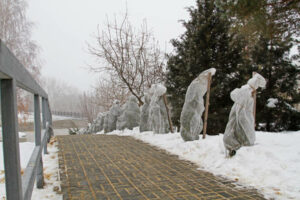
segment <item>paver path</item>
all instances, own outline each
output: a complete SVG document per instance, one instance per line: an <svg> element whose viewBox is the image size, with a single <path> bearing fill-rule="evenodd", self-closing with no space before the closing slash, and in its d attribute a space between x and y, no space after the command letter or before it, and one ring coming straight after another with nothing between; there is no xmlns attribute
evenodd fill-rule
<svg viewBox="0 0 300 200"><path fill-rule="evenodd" d="M171 155L163 151L130 137L126 137L103 135L81 135L79 136L58 136L59 148L59 164L62 187L63 198L75 200L82 199L86 200L93 199L122 199L126 200L145 199L159 199L163 200L176 199L263 199L255 190L245 189L236 189L231 182L207 172L197 170L197 166L189 162L185 161L179 160L177 156Z"/></svg>

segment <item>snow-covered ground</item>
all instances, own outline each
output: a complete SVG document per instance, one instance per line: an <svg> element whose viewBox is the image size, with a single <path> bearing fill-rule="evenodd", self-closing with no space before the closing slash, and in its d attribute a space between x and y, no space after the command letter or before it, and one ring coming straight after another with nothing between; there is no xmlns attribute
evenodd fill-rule
<svg viewBox="0 0 300 200"><path fill-rule="evenodd" d="M45 184L43 189L38 189L35 187L32 194L32 200L44 200L48 199L55 200L63 200L62 195L57 194L54 190L60 190L60 186L59 173L58 168L59 170L58 161L58 155L57 153L58 151L56 139L52 138L52 142L51 140L49 145L48 143L48 153L50 154L43 155L44 167L44 180Z"/></svg>
<svg viewBox="0 0 300 200"><path fill-rule="evenodd" d="M22 114L18 114L18 118L21 119L23 119L23 121L25 117L27 123L28 122L34 122L34 117L33 113L29 112L31 113L29 113L25 115ZM74 119L74 117L64 116L52 115L52 120L54 121L65 120L70 119ZM41 120L42 118L42 113L41 115Z"/></svg>
<svg viewBox="0 0 300 200"><path fill-rule="evenodd" d="M26 138L27 134L23 132L19 132L19 138ZM2 141L2 128L0 125L0 134L1 132L0 137L0 141Z"/></svg>
<svg viewBox="0 0 300 200"><path fill-rule="evenodd" d="M32 199L35 200L49 199L58 200L62 199L62 195L58 195L54 190L60 188L60 182L58 179L58 157L57 152L58 150L56 146L56 143L53 139L48 146L48 150L49 154L43 155L44 169L44 178L45 184L44 189L37 189L34 185L34 189L32 195ZM20 143L20 158L22 171L25 169L34 148L35 144L30 142ZM5 183L4 172L3 157L3 153L2 142L0 142L0 199L5 199Z"/></svg>
<svg viewBox="0 0 300 200"><path fill-rule="evenodd" d="M235 181L239 184L246 186L252 186L258 189L266 198L285 199L300 199L300 131L294 132L271 133L263 132L256 132L256 141L254 146L241 148L234 157L230 158L225 156L225 150L223 144L223 135L209 136L205 139L201 139L197 141L185 142L181 138L180 133L170 134L153 134L153 132L147 132L139 133L138 127L134 130L116 131L108 133L121 136L130 136L165 150L172 154L178 155L182 159L191 161L197 164L200 169L209 171L216 175L222 176ZM104 134L102 132L97 134Z"/></svg>

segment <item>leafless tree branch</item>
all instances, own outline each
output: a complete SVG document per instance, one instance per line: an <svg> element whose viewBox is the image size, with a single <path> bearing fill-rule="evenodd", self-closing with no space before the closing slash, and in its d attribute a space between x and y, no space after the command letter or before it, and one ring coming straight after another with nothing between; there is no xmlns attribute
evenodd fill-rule
<svg viewBox="0 0 300 200"><path fill-rule="evenodd" d="M118 80L120 87L125 88L133 95L136 97L141 105L143 104L142 98L146 89L150 87L152 84L164 81L164 63L165 59L164 55L160 50L158 43L155 39L150 31L148 30L146 21L144 21L140 29L136 30L134 29L129 21L127 11L119 25L116 15L113 22L110 22L107 18L107 23L102 30L98 25L98 34L95 38L97 43L93 45L88 44L88 49L90 53L104 63L104 65L93 67L89 67L91 71L98 72L104 69L114 80Z"/></svg>

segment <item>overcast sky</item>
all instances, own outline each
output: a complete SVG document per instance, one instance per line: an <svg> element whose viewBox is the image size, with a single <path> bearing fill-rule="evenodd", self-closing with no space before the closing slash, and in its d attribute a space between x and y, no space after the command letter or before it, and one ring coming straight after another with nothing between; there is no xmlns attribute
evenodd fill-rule
<svg viewBox="0 0 300 200"><path fill-rule="evenodd" d="M41 57L43 61L42 75L62 79L69 84L79 88L81 90L87 90L92 86L98 76L93 74L86 69L88 64L94 64L94 59L87 52L87 41L91 42L97 30L97 25L104 25L107 17L112 20L115 14L120 15L125 12L127 3L129 18L135 27L139 27L143 19L147 20L148 26L153 32L155 37L159 40L161 47L167 46L168 51L173 50L169 41L183 33L184 29L179 21L180 20L189 18L188 14L185 8L191 6L195 6L195 0L99 0L28 0L28 16L35 24L33 31L33 39L37 41L41 48Z"/></svg>

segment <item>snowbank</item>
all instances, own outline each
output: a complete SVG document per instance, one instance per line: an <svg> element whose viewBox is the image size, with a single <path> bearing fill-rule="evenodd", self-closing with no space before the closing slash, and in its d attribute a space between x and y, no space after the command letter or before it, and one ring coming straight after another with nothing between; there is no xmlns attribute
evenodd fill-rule
<svg viewBox="0 0 300 200"><path fill-rule="evenodd" d="M54 190L61 190L60 187L60 182L58 172L59 174L58 155L58 148L56 147L57 143L53 137L50 142L50 144L48 144L48 153L50 154L43 155L44 173L44 180L45 184L43 189L37 189L35 185L35 187L32 194L32 200L47 200L45 199L54 200L63 200L62 195L57 194Z"/></svg>
<svg viewBox="0 0 300 200"><path fill-rule="evenodd" d="M44 173L44 177L45 185L43 189L37 189L35 185L34 188L31 199L34 200L49 199L58 200L62 199L62 195L57 195L53 188L60 188L60 182L58 179L58 159L56 143L53 141L48 144L48 150L49 154L43 155ZM25 142L23 143L19 143L20 147L20 157L22 172L24 168L25 169L35 146L35 144L30 142ZM2 142L0 142L0 199L5 199L5 192L6 194L5 187L4 170L3 157L3 153Z"/></svg>
<svg viewBox="0 0 300 200"><path fill-rule="evenodd" d="M28 162L30 158L32 152L35 146L35 144L30 142L25 142L23 143L19 143L20 145L20 156L21 168L24 169L25 169ZM4 199L6 193L5 188L4 168L3 153L3 144L4 143L0 142L0 198L3 199Z"/></svg>
<svg viewBox="0 0 300 200"><path fill-rule="evenodd" d="M24 143L19 143L20 147L20 157L21 167L22 169L26 168L26 166L30 158L32 152L35 146L35 144L30 142L22 142ZM4 143L0 142L0 171L2 171L4 170L3 151L3 144ZM2 173L0 177L2 178ZM4 178L4 173L3 176Z"/></svg>
<svg viewBox="0 0 300 200"><path fill-rule="evenodd" d="M300 135L300 131L296 132L268 133L264 132L256 132L256 141L254 146L250 147L242 147L233 158L225 158L225 150L223 144L223 135L213 136L208 136L205 140L201 139L196 141L184 142L179 133L171 134L153 134L153 132L147 132L139 133L138 127L132 131L128 130L122 131L115 131L109 134L124 136L131 136L157 147L164 149L170 153L177 155L182 159L188 160L197 164L199 168L227 178L235 181L239 184L247 186L252 186L256 188L268 198L283 199L300 199ZM97 134L104 134L102 132Z"/></svg>

